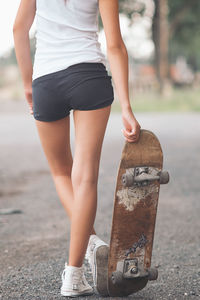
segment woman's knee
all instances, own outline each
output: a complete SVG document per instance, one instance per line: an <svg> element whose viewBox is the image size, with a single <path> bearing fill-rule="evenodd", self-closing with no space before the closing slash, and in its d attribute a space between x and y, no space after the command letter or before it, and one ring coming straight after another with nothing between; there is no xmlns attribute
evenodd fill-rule
<svg viewBox="0 0 200 300"><path fill-rule="evenodd" d="M83 185L97 185L98 177L98 167L96 166L86 167L82 168L76 167L73 166L72 168L71 177L72 185L75 187Z"/></svg>

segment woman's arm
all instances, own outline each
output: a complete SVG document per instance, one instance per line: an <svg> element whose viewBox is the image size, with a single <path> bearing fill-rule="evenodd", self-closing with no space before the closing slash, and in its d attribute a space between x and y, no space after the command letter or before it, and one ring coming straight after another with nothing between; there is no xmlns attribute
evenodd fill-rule
<svg viewBox="0 0 200 300"><path fill-rule="evenodd" d="M128 141L136 141L139 137L140 125L136 120L133 114L131 107L129 96L128 59L128 55L126 47L122 38L120 27L119 16L118 0L99 0L99 10L101 17L105 33L107 46L107 53L111 71L113 79L119 99L122 111L122 116L123 122L125 126L124 135Z"/></svg>
<svg viewBox="0 0 200 300"><path fill-rule="evenodd" d="M34 20L36 9L36 0L21 0L14 23L13 28L13 33L15 50L17 62L20 70L25 91L25 94L30 106L32 105L32 76L33 68L32 64L30 47L29 32L30 29Z"/></svg>

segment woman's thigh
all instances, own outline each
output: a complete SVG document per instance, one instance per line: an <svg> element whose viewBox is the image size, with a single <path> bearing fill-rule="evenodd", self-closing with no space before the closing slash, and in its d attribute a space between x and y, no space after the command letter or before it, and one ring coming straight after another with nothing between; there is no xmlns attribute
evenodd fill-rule
<svg viewBox="0 0 200 300"><path fill-rule="evenodd" d="M73 161L72 174L72 179L75 183L79 184L81 180L88 180L93 182L97 181L99 166L101 151L106 128L110 113L111 109L111 105L94 110L74 110L73 113L74 118L75 138L75 148Z"/></svg>
<svg viewBox="0 0 200 300"><path fill-rule="evenodd" d="M72 161L73 163L70 142L70 115L61 119L54 121L50 122L35 120L37 128L41 143L52 173L54 175L66 175L67 173L71 173Z"/></svg>

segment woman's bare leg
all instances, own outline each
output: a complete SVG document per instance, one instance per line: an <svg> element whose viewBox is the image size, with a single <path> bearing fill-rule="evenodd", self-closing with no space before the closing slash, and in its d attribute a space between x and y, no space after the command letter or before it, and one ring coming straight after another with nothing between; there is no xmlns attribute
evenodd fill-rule
<svg viewBox="0 0 200 300"><path fill-rule="evenodd" d="M62 204L66 212L70 219L72 214L73 208L74 198L72 185L71 180L71 173L73 161L70 144L70 120L68 116L63 119L51 122L46 122L35 120L38 132L43 149L46 156L55 185L58 194ZM91 234L95 234L94 228L92 229Z"/></svg>
<svg viewBox="0 0 200 300"><path fill-rule="evenodd" d="M80 267L82 264L88 242L89 236L93 226L96 214L97 200L97 185L99 169L100 156L105 132L110 112L111 106L106 107L94 110L83 111L79 110L74 110L75 140L75 150L71 176L74 195L74 200L73 211L71 221L70 243L69 260L69 265Z"/></svg>

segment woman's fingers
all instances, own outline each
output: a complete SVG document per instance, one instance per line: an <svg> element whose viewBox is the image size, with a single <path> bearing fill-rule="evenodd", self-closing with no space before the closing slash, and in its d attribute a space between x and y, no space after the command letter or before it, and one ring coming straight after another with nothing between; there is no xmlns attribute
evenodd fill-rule
<svg viewBox="0 0 200 300"><path fill-rule="evenodd" d="M131 132L124 129L122 129L122 131L125 137L132 139L133 138L137 137L137 133L135 131L131 131Z"/></svg>
<svg viewBox="0 0 200 300"><path fill-rule="evenodd" d="M122 132L126 138L127 141L130 142L135 142L139 139L140 131L140 130L135 131L135 130L130 131L132 132L125 130L127 129L121 129Z"/></svg>
<svg viewBox="0 0 200 300"><path fill-rule="evenodd" d="M127 131L125 128L125 133L128 134L126 135L131 137L134 136L132 137L136 136L137 132L136 131L132 129L132 131Z"/></svg>
<svg viewBox="0 0 200 300"><path fill-rule="evenodd" d="M133 114L132 110L123 110L122 115L122 120L125 127L125 128L122 129L122 132L125 137L127 141L131 142L135 142L139 139L140 131L140 125L135 118Z"/></svg>

